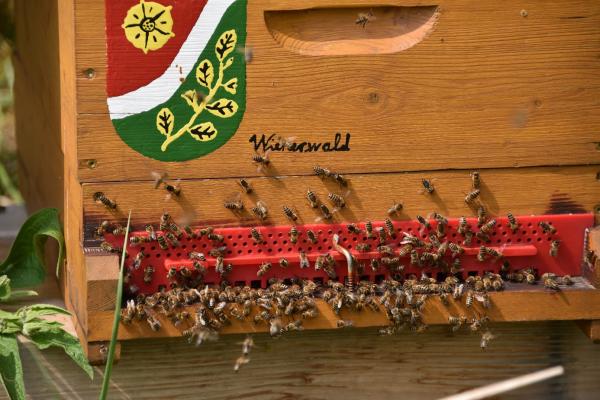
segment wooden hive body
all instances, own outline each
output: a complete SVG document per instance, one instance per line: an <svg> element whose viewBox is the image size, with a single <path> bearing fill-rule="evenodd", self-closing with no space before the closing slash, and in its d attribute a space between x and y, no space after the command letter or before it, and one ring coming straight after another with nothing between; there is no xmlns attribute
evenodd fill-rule
<svg viewBox="0 0 600 400"><path fill-rule="evenodd" d="M410 219L436 211L452 217L474 214L463 200L470 184L469 171L479 169L483 180L481 197L492 215L516 215L597 212L600 195L598 179L600 164L600 3L591 0L544 2L536 1L477 4L462 0L441 0L435 3L362 0L254 0L229 2L237 9L222 19L215 31L235 28L238 39L252 55L252 61L244 64L244 51L233 51L234 63L222 80L239 77L239 89L233 97L239 106L231 120L210 117L219 133L214 143L196 141L187 133L162 152L163 137L155 126L143 125L156 115L165 93L155 90L142 97L130 94L149 85L149 68L134 63L145 53L133 54L126 40L110 38L122 34L120 7L127 11L141 2L132 0L116 8L99 0L46 0L37 2L17 2L17 113L24 191L32 208L50 205L63 209L68 257L62 276L65 299L76 318L80 338L89 343L108 340L114 299L116 256L90 257L83 253L92 228L105 218L122 221L132 209L134 227L157 221L166 209L177 219L192 209L194 221L221 226L250 226L257 223L250 213L238 218L221 204L239 192L237 178L246 177L262 200L278 211L283 204L294 206L304 223L313 223L316 214L303 199L308 187L323 198L340 187L312 175L313 165L323 165L350 178L349 206L335 215L336 222L383 219L392 203L400 200L405 206L398 219ZM561 298L541 292L496 293L494 320L599 319L600 292L590 289L569 291L570 306ZM269 168L258 171L250 157L268 148L260 145L263 137L273 146L281 136L296 143L295 151L272 149ZM180 180L182 197L165 200L165 191L154 189L152 171ZM121 329L120 339L180 335L178 328L168 327L157 333L138 325ZM171 5L176 34L166 42L183 41L188 32L177 24L189 2L157 2ZM176 132L191 115L178 95L174 115ZM93 194L100 191L118 203L117 211L109 212L94 201ZM176 68L183 86L195 87L195 69ZM444 323L448 315L441 305L424 317L431 323ZM314 328L332 327L336 318L322 305L323 317L314 323ZM434 180L437 195L426 196L418 190L423 177ZM362 315L355 321L362 326L382 324L383 316ZM371 8L376 19L362 27L353 21ZM272 212L268 225L289 224L282 212ZM123 112L134 115L130 123L110 121ZM219 59L210 56L217 80ZM308 151L310 143L322 143L318 151ZM250 328L236 325L229 330L239 332ZM146 109L154 115L136 120ZM45 47L37 39L42 35L49 40ZM217 7L209 0L204 11ZM150 58L162 50L147 51ZM592 272L588 279L597 284Z"/></svg>

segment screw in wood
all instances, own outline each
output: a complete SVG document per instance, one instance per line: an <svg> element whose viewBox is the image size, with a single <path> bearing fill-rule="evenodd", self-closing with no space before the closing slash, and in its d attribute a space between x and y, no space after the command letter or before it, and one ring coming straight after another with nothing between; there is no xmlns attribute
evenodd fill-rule
<svg viewBox="0 0 600 400"><path fill-rule="evenodd" d="M524 9L523 8L520 12L520 15L525 18L526 17L528 16L528 11Z"/></svg>
<svg viewBox="0 0 600 400"><path fill-rule="evenodd" d="M97 161L94 159L91 159L87 160L86 164L89 169L95 169L97 166Z"/></svg>
<svg viewBox="0 0 600 400"><path fill-rule="evenodd" d="M84 70L84 75L85 75L87 79L94 79L96 75L96 73L95 69L91 68L86 68L88 69Z"/></svg>

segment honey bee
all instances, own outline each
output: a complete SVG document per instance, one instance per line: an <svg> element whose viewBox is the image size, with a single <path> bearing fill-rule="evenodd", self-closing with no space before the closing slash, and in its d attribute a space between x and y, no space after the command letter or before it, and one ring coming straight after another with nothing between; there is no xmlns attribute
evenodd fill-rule
<svg viewBox="0 0 600 400"><path fill-rule="evenodd" d="M176 237L172 232L167 232L165 236L166 238L170 243L173 247L180 247L180 243Z"/></svg>
<svg viewBox="0 0 600 400"><path fill-rule="evenodd" d="M403 209L403 205L401 203L397 202L396 202L387 210L387 214L391 216L395 214L398 214Z"/></svg>
<svg viewBox="0 0 600 400"><path fill-rule="evenodd" d="M126 302L126 306L121 312L121 317L123 322L127 324L131 323L136 315L136 308L134 300L129 300Z"/></svg>
<svg viewBox="0 0 600 400"><path fill-rule="evenodd" d="M462 248L459 244L452 242L448 244L448 248L449 248L451 252L453 257L456 257L460 255L464 252L464 248Z"/></svg>
<svg viewBox="0 0 600 400"><path fill-rule="evenodd" d="M286 258L282 258L279 260L279 264L281 268L288 268L289 264L288 260Z"/></svg>
<svg viewBox="0 0 600 400"><path fill-rule="evenodd" d="M376 259L371 259L370 264L371 269L373 272L377 272L379 269L379 265L380 267L379 261Z"/></svg>
<svg viewBox="0 0 600 400"><path fill-rule="evenodd" d="M281 335L283 327L282 324L281 320L277 318L274 318L269 321L270 323L269 332L272 337L275 337Z"/></svg>
<svg viewBox="0 0 600 400"><path fill-rule="evenodd" d="M181 193L181 189L179 183L174 184L176 185L172 185L170 184L165 182L164 185L165 190L167 191L169 196L172 195L176 195L174 196L179 197Z"/></svg>
<svg viewBox="0 0 600 400"><path fill-rule="evenodd" d="M368 23L376 19L376 18L373 13L372 9L365 13L358 13L358 16L355 22L356 25L360 25L364 29Z"/></svg>
<svg viewBox="0 0 600 400"><path fill-rule="evenodd" d="M310 263L306 254L304 251L300 251L302 252L299 252L300 264L300 268L303 269L308 268L310 267Z"/></svg>
<svg viewBox="0 0 600 400"><path fill-rule="evenodd" d="M569 285L569 286L574 284L575 283L571 277L570 275L563 275L559 280L561 284L565 285Z"/></svg>
<svg viewBox="0 0 600 400"><path fill-rule="evenodd" d="M560 288L556 277L555 275L546 273L547 274L542 275L542 280L545 288L551 289L556 291L560 290Z"/></svg>
<svg viewBox="0 0 600 400"><path fill-rule="evenodd" d="M204 253L193 251L188 253L189 259L201 261L206 261L206 257L205 257Z"/></svg>
<svg viewBox="0 0 600 400"><path fill-rule="evenodd" d="M260 277L261 277L264 275L271 269L272 265L272 264L268 262L265 262L261 264L257 272L257 276Z"/></svg>
<svg viewBox="0 0 600 400"><path fill-rule="evenodd" d="M346 187L348 186L348 182L346 178L342 175L338 173L332 173L331 176L331 178L335 181L341 186Z"/></svg>
<svg viewBox="0 0 600 400"><path fill-rule="evenodd" d="M370 239L374 237L373 230L372 222L368 220L365 224L365 229L367 237L368 238Z"/></svg>
<svg viewBox="0 0 600 400"><path fill-rule="evenodd" d="M238 195L238 198L234 200L225 201L223 204L226 209L236 212L240 212L244 210L244 205Z"/></svg>
<svg viewBox="0 0 600 400"><path fill-rule="evenodd" d="M172 279L176 278L177 274L177 269L175 267L171 267L167 272L167 276L166 274L167 279Z"/></svg>
<svg viewBox="0 0 600 400"><path fill-rule="evenodd" d="M484 206L482 205L480 205L477 210L478 226L481 227L486 222L487 218L487 212Z"/></svg>
<svg viewBox="0 0 600 400"><path fill-rule="evenodd" d="M480 241L484 242L489 243L491 240L489 235L483 232L478 232L477 231L476 236Z"/></svg>
<svg viewBox="0 0 600 400"><path fill-rule="evenodd" d="M322 214L322 218L326 220L330 220L333 217L328 207L324 204L320 204L319 208L320 208Z"/></svg>
<svg viewBox="0 0 600 400"><path fill-rule="evenodd" d="M419 265L421 264L421 260L417 251L413 249L410 253L410 263L413 265Z"/></svg>
<svg viewBox="0 0 600 400"><path fill-rule="evenodd" d="M377 229L379 238L379 241L380 245L385 244L385 243L387 240L387 234L386 230L382 227L381 227Z"/></svg>
<svg viewBox="0 0 600 400"><path fill-rule="evenodd" d="M290 241L292 244L296 244L298 240L299 234L299 233L296 226L292 226L289 231L288 236L290 237Z"/></svg>
<svg viewBox="0 0 600 400"><path fill-rule="evenodd" d="M166 212L164 212L161 216L160 221L159 228L161 231L165 231L169 229L169 226L172 219L171 218L170 214Z"/></svg>
<svg viewBox="0 0 600 400"><path fill-rule="evenodd" d="M141 265L142 262L145 257L145 255L143 251L139 251L134 260L132 265L133 269L138 270Z"/></svg>
<svg viewBox="0 0 600 400"><path fill-rule="evenodd" d="M253 239L256 244L260 244L264 242L262 235L255 227L251 228L250 233Z"/></svg>
<svg viewBox="0 0 600 400"><path fill-rule="evenodd" d="M449 323L452 327L452 332L456 332L467 322L466 317L462 316L459 317L450 315L448 318Z"/></svg>
<svg viewBox="0 0 600 400"><path fill-rule="evenodd" d="M257 201L256 206L251 209L252 213L261 220L265 220L268 216L268 210L264 202L260 201Z"/></svg>
<svg viewBox="0 0 600 400"><path fill-rule="evenodd" d="M514 234L517 230L519 226L519 225L516 219L512 213L508 213L507 215L508 223L509 227Z"/></svg>
<svg viewBox="0 0 600 400"><path fill-rule="evenodd" d="M209 226L210 227L203 228L199 230L199 237L206 236L214 231L214 228Z"/></svg>
<svg viewBox="0 0 600 400"><path fill-rule="evenodd" d="M258 154L254 154L252 157L253 162L258 164L259 168L259 170L264 167L268 167L270 163L269 155L268 152L263 155Z"/></svg>
<svg viewBox="0 0 600 400"><path fill-rule="evenodd" d="M242 46L238 47L237 51L243 55L245 63L249 64L251 63L253 59L254 53L252 48L247 46L245 47Z"/></svg>
<svg viewBox="0 0 600 400"><path fill-rule="evenodd" d="M314 166L313 167L313 171L315 175L321 178L323 178L331 176L331 171L325 168L316 165Z"/></svg>
<svg viewBox="0 0 600 400"><path fill-rule="evenodd" d="M408 256L413 249L413 245L411 244L405 244L401 246L397 254L401 257L405 257Z"/></svg>
<svg viewBox="0 0 600 400"><path fill-rule="evenodd" d="M169 230L178 238L176 239L181 239L183 236L183 232L175 222L171 222L169 225Z"/></svg>
<svg viewBox="0 0 600 400"><path fill-rule="evenodd" d="M472 189L477 190L478 190L481 188L481 184L480 175L479 171L472 171L470 174L472 182Z"/></svg>
<svg viewBox="0 0 600 400"><path fill-rule="evenodd" d="M247 180L242 178L238 180L239 185L240 185L247 195L253 192L253 190L248 181Z"/></svg>
<svg viewBox="0 0 600 400"><path fill-rule="evenodd" d="M480 232L484 233L485 234L489 234L493 229L496 226L497 222L495 219L493 219L489 221L480 226Z"/></svg>
<svg viewBox="0 0 600 400"><path fill-rule="evenodd" d="M206 272L206 267L196 260L193 261L193 266L194 270L200 274L200 275L204 275Z"/></svg>
<svg viewBox="0 0 600 400"><path fill-rule="evenodd" d="M463 216L459 218L459 220L457 230L458 233L462 235L465 235L469 228L466 217Z"/></svg>
<svg viewBox="0 0 600 400"><path fill-rule="evenodd" d="M95 192L93 195L94 202L102 204L105 207L110 210L115 210L117 207L117 203L105 196L106 195L102 192Z"/></svg>
<svg viewBox="0 0 600 400"><path fill-rule="evenodd" d="M130 235L129 240L130 245L135 246L144 242L145 241L143 237L139 236L131 236Z"/></svg>
<svg viewBox="0 0 600 400"><path fill-rule="evenodd" d="M371 249L371 245L367 243L358 243L357 245L356 243L355 249L360 252L369 252Z"/></svg>
<svg viewBox="0 0 600 400"><path fill-rule="evenodd" d="M238 372L240 368L244 365L249 363L250 362L250 358L245 355L242 355L236 359L234 366L234 372Z"/></svg>
<svg viewBox="0 0 600 400"><path fill-rule="evenodd" d="M159 245L162 250L166 250L168 249L168 245L164 235L160 234L158 234L157 237L157 241Z"/></svg>
<svg viewBox="0 0 600 400"><path fill-rule="evenodd" d="M429 194L433 194L435 190L435 188L431 180L423 178L421 180L422 185L424 189L424 192L426 192Z"/></svg>
<svg viewBox="0 0 600 400"><path fill-rule="evenodd" d="M315 270L318 271L322 269L323 269L325 262L325 256L319 255L315 261Z"/></svg>
<svg viewBox="0 0 600 400"><path fill-rule="evenodd" d="M217 242L223 242L224 240L224 236L213 232L207 234L207 238L212 241Z"/></svg>
<svg viewBox="0 0 600 400"><path fill-rule="evenodd" d="M316 244L318 243L318 239L315 233L311 230L307 230L306 233L309 240L312 244Z"/></svg>
<svg viewBox="0 0 600 400"><path fill-rule="evenodd" d="M318 201L317 197L315 193L309 189L308 188L306 195L307 198L311 207L313 208L317 208L318 206Z"/></svg>
<svg viewBox="0 0 600 400"><path fill-rule="evenodd" d="M462 272L463 271L461 262L459 258L456 258L453 262L450 268L450 273L453 274L457 274Z"/></svg>
<svg viewBox="0 0 600 400"><path fill-rule="evenodd" d="M377 249L380 254L393 255L394 253L393 248L389 246L381 245L377 247Z"/></svg>
<svg viewBox="0 0 600 400"><path fill-rule="evenodd" d="M552 226L549 222L544 221L540 221L538 224L542 230L543 233L548 234L554 234L557 232L556 228Z"/></svg>
<svg viewBox="0 0 600 400"><path fill-rule="evenodd" d="M343 320L339 319L341 320L337 320L336 325L339 328L346 328L353 327L354 325L353 321L349 320Z"/></svg>
<svg viewBox="0 0 600 400"><path fill-rule="evenodd" d="M111 253L119 253L120 251L121 250L114 247L109 243L105 241L100 244L100 247L103 251Z"/></svg>
<svg viewBox="0 0 600 400"><path fill-rule="evenodd" d="M106 221L102 221L95 231L96 236L102 237L105 233L111 233L111 225L108 221L104 220Z"/></svg>
<svg viewBox="0 0 600 400"><path fill-rule="evenodd" d="M490 341L494 339L496 337L489 331L487 331L482 334L482 335L480 343L480 347L485 350L488 346Z"/></svg>
<svg viewBox="0 0 600 400"><path fill-rule="evenodd" d="M301 313L301 317L304 319L310 319L315 318L318 316L318 312L317 309L311 308Z"/></svg>
<svg viewBox="0 0 600 400"><path fill-rule="evenodd" d="M287 206L283 206L283 211L287 218L294 222L298 221L298 217L296 213L291 208Z"/></svg>
<svg viewBox="0 0 600 400"><path fill-rule="evenodd" d="M145 231L146 231L148 235L147 237L149 241L153 241L157 240L157 236L153 226L150 224L149 224L145 226Z"/></svg>
<svg viewBox="0 0 600 400"><path fill-rule="evenodd" d="M464 200L466 204L471 204L474 200L478 198L480 194L480 190L478 189L476 189L470 192L466 195Z"/></svg>
<svg viewBox="0 0 600 400"><path fill-rule="evenodd" d="M423 217L424 216L417 215L416 218L421 225L423 225L424 228L429 230L430 228L431 230L431 226L428 220Z"/></svg>
<svg viewBox="0 0 600 400"><path fill-rule="evenodd" d="M560 242L559 240L553 240L551 243L550 249L549 252L550 256L555 257L557 257L559 248Z"/></svg>
<svg viewBox="0 0 600 400"><path fill-rule="evenodd" d="M224 257L227 250L227 248L226 246L222 246L220 247L212 248L209 252L209 256L214 257Z"/></svg>
<svg viewBox="0 0 600 400"><path fill-rule="evenodd" d="M394 238L396 235L394 226L390 218L386 218L385 221L385 225L387 230L390 237Z"/></svg>
<svg viewBox="0 0 600 400"><path fill-rule="evenodd" d="M465 303L465 304L467 308L471 308L473 304L474 296L473 291L469 289L466 296Z"/></svg>
<svg viewBox="0 0 600 400"><path fill-rule="evenodd" d="M351 223L347 225L347 229L349 233L356 234L361 234L362 231L361 230L356 224Z"/></svg>
<svg viewBox="0 0 600 400"><path fill-rule="evenodd" d="M328 197L332 204L333 204L338 208L344 208L346 204L345 201L342 196L339 195L334 193L330 193L329 192Z"/></svg>

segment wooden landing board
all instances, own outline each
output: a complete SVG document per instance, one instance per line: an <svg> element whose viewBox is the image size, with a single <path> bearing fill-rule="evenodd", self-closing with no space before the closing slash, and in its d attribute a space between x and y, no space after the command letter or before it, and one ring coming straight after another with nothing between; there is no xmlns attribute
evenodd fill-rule
<svg viewBox="0 0 600 400"><path fill-rule="evenodd" d="M163 189L155 190L152 182L139 182L83 185L84 216L89 227L103 219L113 220L125 220L128 210L132 210L133 225L151 222L157 223L162 213L166 210L177 219L183 216L186 210L193 210L193 219L196 223L226 225L251 225L259 223L249 212L242 214L241 219L223 207L223 202L236 196L242 191L236 179L186 180L181 182L182 193L180 199L165 200L166 193ZM396 217L403 219L414 219L416 215L427 215L435 210L447 216L474 215L475 211L464 203L464 196L471 190L470 171L443 171L445 172L354 175L349 176L351 192L347 198L347 207L336 214L334 221L357 221L385 219L388 209L396 201L402 202L404 206L403 212ZM598 166L581 167L503 169L481 171L482 189L481 199L492 215L504 215L508 212L518 215L542 214L546 213L591 212L600 200L600 185L596 177ZM308 188L316 192L320 200L329 205L327 194L331 192L343 194L345 190L335 183L313 177L257 178L248 180L254 189L254 194L242 196L242 200L248 210L259 199L265 202L270 210L267 224L289 224L282 211L283 204L296 208L300 219L299 223L313 223L319 212L310 207L305 197ZM96 191L101 191L118 203L118 210L111 214L101 205L94 202L93 195ZM431 196L421 193L420 181L423 176L433 180L437 195Z"/></svg>
<svg viewBox="0 0 600 400"><path fill-rule="evenodd" d="M380 0L314 0L301 2L286 0L249 0L246 44L254 50L253 62L247 65L247 96L245 117L233 138L218 150L200 159L177 163L163 163L143 157L123 143L112 126L106 104L106 51L103 1L77 0L75 4L75 32L76 50L79 178L85 182L132 180L149 180L149 170L163 170L179 178L207 178L260 175L247 162L255 150L249 140L254 134L276 134L302 141L319 142L332 141L336 132L351 134L350 152L276 153L271 156L280 175L304 175L313 163L321 163L343 172L373 172L600 163L598 127L600 123L597 100L600 95L600 63L598 59L600 28L600 3L591 0L543 2L514 0L473 4L463 0L442 0L426 5L439 5L439 19L429 34L413 47L393 54L328 55L304 56L278 44L266 23L273 29L290 21L300 21L302 25L285 34L306 38L331 37L330 28L333 32L363 30L349 16L345 26L337 16L329 23L310 11L286 15L283 11L312 8L378 8ZM364 39L387 30L375 21L364 28ZM422 2L394 2L390 5L415 6ZM92 67L96 73L91 79L83 72ZM139 135L160 135L145 129ZM95 160L94 169L88 167L89 160ZM392 19L380 18L381 25Z"/></svg>
<svg viewBox="0 0 600 400"><path fill-rule="evenodd" d="M479 304L475 304L473 309L466 308L464 300L456 301L452 300L449 307L444 306L436 296L429 299L422 315L424 323L430 325L447 324L449 315L463 315L470 318L476 315L486 315L495 322L533 321L556 320L581 320L600 319L600 290L596 290L586 282L578 281L577 287L567 288L559 292L550 292L539 286L515 285L507 284L507 290L490 293L492 307L488 310L483 309ZM320 315L316 318L304 322L305 329L335 329L338 319L353 320L355 327L374 327L387 325L387 318L383 312L377 313L366 311L359 313L343 310L338 317L332 312L331 307L322 300L316 300ZM135 322L129 325L121 323L119 330L119 340L125 340L150 337L166 337L181 336L184 330L189 329L190 325L183 324L179 327L173 326L165 316L158 316L163 326L158 332L153 332L145 321ZM87 337L87 341L102 341L110 338L114 313L110 311L90 312ZM221 333L241 333L268 332L267 324L253 324L251 316L245 321L232 321L232 325L225 327Z"/></svg>

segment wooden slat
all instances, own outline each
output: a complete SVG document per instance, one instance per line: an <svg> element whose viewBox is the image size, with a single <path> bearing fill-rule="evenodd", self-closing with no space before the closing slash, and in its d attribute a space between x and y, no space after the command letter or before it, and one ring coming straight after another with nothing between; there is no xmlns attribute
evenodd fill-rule
<svg viewBox="0 0 600 400"><path fill-rule="evenodd" d="M273 164L281 175L303 175L313 163L323 163L343 172L382 172L433 169L579 164L600 162L600 156L595 143L600 142L599 124L600 68L597 58L600 29L600 3L590 0L545 2L516 0L475 4L460 0L439 0L441 13L436 27L425 40L406 51L389 55L322 57L301 56L279 46L273 39L264 22L263 11L313 7L382 5L376 0L355 1L337 0L302 2L283 0L252 0L248 10L248 45L254 49L254 59L247 69L247 110L237 134L221 149L198 160L180 163L160 163L144 158L125 145L115 132L107 115L105 88L106 73L104 23L104 3L91 0L76 0L78 138L79 176L85 182L149 179L148 169L163 169L180 178L224 177L256 174L249 160L254 151L248 139L252 134L275 133L305 141L327 141L337 132L352 133L351 152L298 154L284 153L273 154ZM94 79L85 78L83 71L91 67L97 72ZM85 162L90 159L98 160L96 169L88 169ZM519 15L522 8L529 12L526 18ZM141 130L140 135L159 134Z"/></svg>
<svg viewBox="0 0 600 400"><path fill-rule="evenodd" d="M113 183L107 184L84 184L84 210L87 222L94 223L101 219L124 220L129 209L133 211L132 218L134 224L157 222L163 212L167 211L178 219L191 209L197 222L230 225L249 225L259 223L248 213L243 214L241 219L223 207L223 201L233 197L242 190L235 179L193 180L181 182L182 193L180 199L165 200L165 190L155 190L150 182ZM590 212L600 199L600 183L595 179L599 166L583 167L503 169L480 171L483 185L481 199L492 215L504 215L509 211L516 215L575 212ZM347 198L347 207L336 215L335 220L359 221L368 219L376 220L385 218L389 207L396 201L404 203L404 209L399 218L414 219L417 214L426 215L435 210L445 215L455 217L474 214L473 210L466 206L463 200L471 185L469 171L447 171L423 174L419 173L355 175L349 176L351 193ZM267 223L289 224L281 209L283 205L296 207L302 223L312 223L319 214L309 206L305 198L307 187L316 192L321 200L328 204L327 195L329 191L343 193L339 185L314 177L258 178L249 180L254 189L253 195L241 197L248 208L259 199L264 201L270 209L270 217ZM118 203L117 213L110 213L102 206L93 201L93 194L100 190ZM433 180L437 194L433 196L421 194L420 179L425 176Z"/></svg>
<svg viewBox="0 0 600 400"><path fill-rule="evenodd" d="M88 312L93 311L110 311L115 309L115 297L118 285L119 269L119 257L116 255L89 255L85 257L86 262L85 264L87 287L87 297L86 308Z"/></svg>
<svg viewBox="0 0 600 400"><path fill-rule="evenodd" d="M444 306L438 298L430 298L422 314L423 322L430 325L447 324L449 315L463 315L469 317L476 315L486 315L494 322L600 319L600 291L592 288L569 288L557 293L547 291L537 286L537 289L527 288L520 290L512 289L500 292L489 293L493 308L486 310L476 303L474 310L467 308L463 301L452 301L449 307ZM352 320L356 327L382 326L387 325L387 318L383 312L377 313L368 310L358 313L344 310L338 317L331 311L331 307L322 300L316 300L320 313L318 317L307 321L303 325L305 329L335 329L338 319ZM184 330L189 329L190 325L186 324L176 327L170 323L166 317L157 315L163 325L158 332L153 332L145 321L137 322L127 325L122 323L119 329L119 340L126 340L147 337L172 337L180 336ZM88 332L88 339L92 341L108 340L111 333L111 323L114 313L107 311L90 313ZM268 332L267 324L255 324L251 317L244 321L234 321L221 332L226 334L239 333Z"/></svg>

